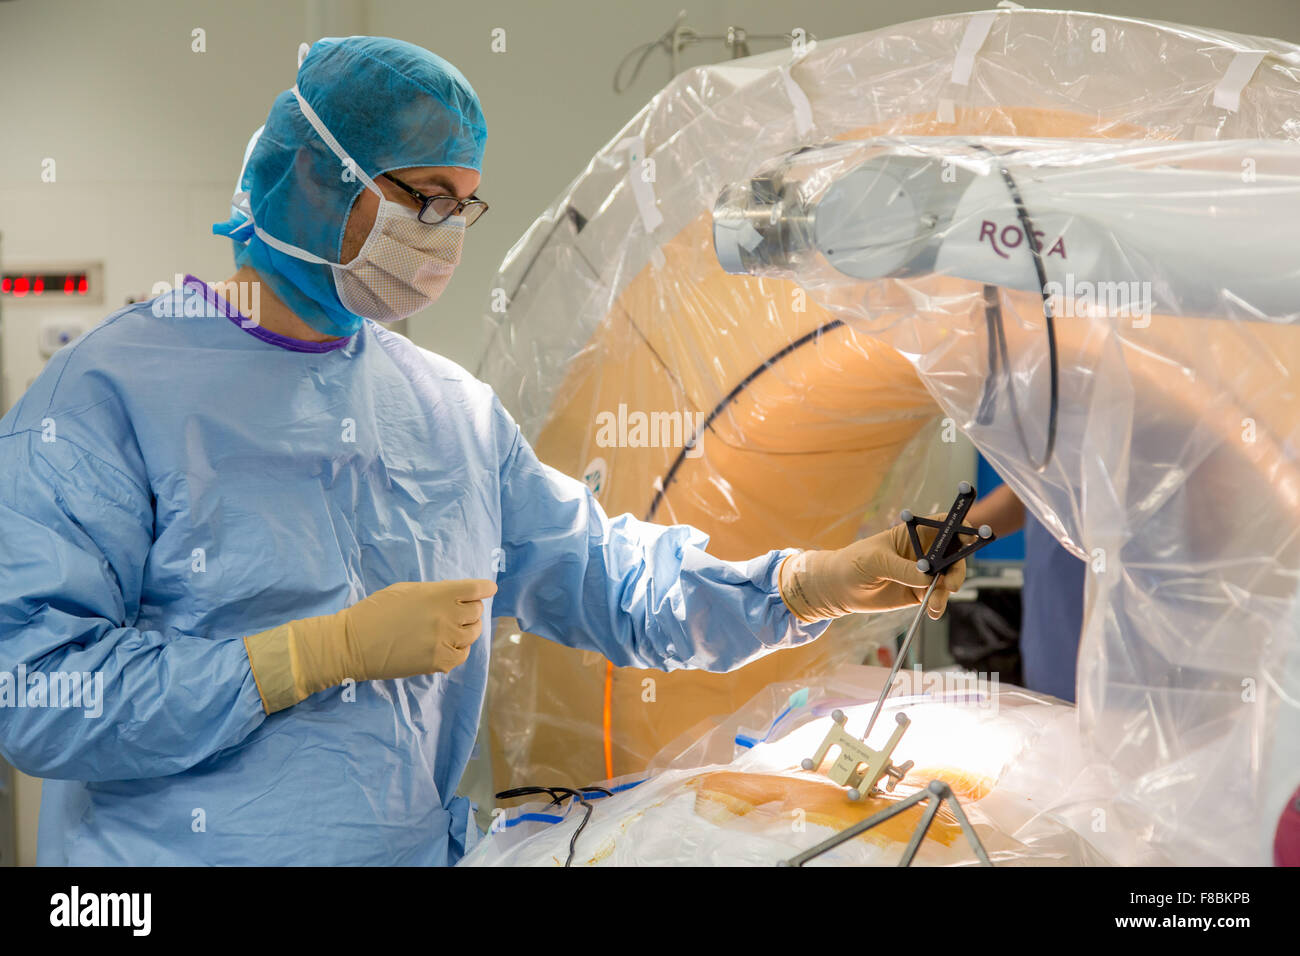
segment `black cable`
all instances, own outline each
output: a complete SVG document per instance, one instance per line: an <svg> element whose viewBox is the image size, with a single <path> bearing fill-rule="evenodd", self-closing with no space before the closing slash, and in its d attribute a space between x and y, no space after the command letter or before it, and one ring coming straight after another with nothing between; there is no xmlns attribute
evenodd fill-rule
<svg viewBox="0 0 1300 956"><path fill-rule="evenodd" d="M819 341L822 336L846 324L843 319L834 319L804 334L765 359L753 369L716 404L700 425L693 440L684 446L676 455L655 493L644 520L653 521L669 486L674 480L688 453L710 428L712 424L744 390L786 356L805 345Z"/></svg>
<svg viewBox="0 0 1300 956"><path fill-rule="evenodd" d="M576 849L576 840L585 828L592 814L593 806L586 798L586 793L599 792L606 796L613 796L613 792L603 787L589 787L580 790L564 787L525 786L508 789L495 794L496 799L505 799L546 794L551 797L551 806L560 806L565 799L572 798L584 808L584 817L572 835L569 844L569 851L563 867L571 867Z"/></svg>
<svg viewBox="0 0 1300 956"><path fill-rule="evenodd" d="M1059 411L1059 363L1054 313L1052 309L1041 248L1017 184L1007 168L1000 165L999 169L1013 200L1021 227L1031 250L1042 301L1046 335L1048 340L1050 392L1045 450L1041 461L1035 464L1023 429L1007 354L1006 338L1001 309L995 297L996 308L991 312L995 319L999 350L1014 424L1025 456L1039 473L1045 471L1053 456L1056 442ZM985 301L986 317L989 313L989 298L986 287Z"/></svg>
<svg viewBox="0 0 1300 956"><path fill-rule="evenodd" d="M999 351L998 346L1002 333L999 291L997 286L986 284L983 288L983 302L987 342L986 362L988 373L984 382L980 401L975 414L975 424L986 426L992 423L995 416L997 393L996 383L999 366Z"/></svg>

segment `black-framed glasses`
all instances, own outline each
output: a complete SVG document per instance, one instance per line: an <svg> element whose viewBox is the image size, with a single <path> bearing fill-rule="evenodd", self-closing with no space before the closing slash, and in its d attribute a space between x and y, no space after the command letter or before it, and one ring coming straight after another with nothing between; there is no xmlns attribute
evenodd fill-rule
<svg viewBox="0 0 1300 956"><path fill-rule="evenodd" d="M464 200L448 195L427 196L388 173L382 176L407 193L422 204L417 217L420 221L432 225L440 224L452 216L464 215L467 228L475 223L489 208L487 203L473 196Z"/></svg>

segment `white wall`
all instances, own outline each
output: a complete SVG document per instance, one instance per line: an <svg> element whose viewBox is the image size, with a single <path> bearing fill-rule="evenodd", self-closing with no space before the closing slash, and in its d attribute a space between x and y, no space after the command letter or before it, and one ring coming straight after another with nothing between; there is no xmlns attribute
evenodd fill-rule
<svg viewBox="0 0 1300 956"><path fill-rule="evenodd" d="M456 63L480 93L491 130L481 193L493 211L470 232L462 267L441 301L410 324L415 340L474 369L484 342L479 318L491 279L509 246L609 137L668 79L666 59L654 53L631 91L619 97L611 89L613 71L627 51L664 33L684 5L690 26L702 33L719 33L734 23L753 33L778 33L799 26L820 38L863 31L892 23L984 6L968 2L868 0L639 0L635 3L594 0L439 2L419 0L6 0L0 7L0 252L9 266L48 260L101 260L105 263L106 303L79 313L92 322L180 271L220 279L233 271L229 243L210 235L210 223L224 219L247 137L263 121L274 95L292 84L299 41L360 31L398 37L427 46ZM1040 3L1051 8L1086 7L1101 12L1201 25L1300 41L1300 1L1287 0L1092 0L1086 3ZM33 783L20 787L19 860L33 860L35 839ZM721 45L700 46L682 60L689 66L724 57ZM506 30L506 53L491 52L492 29ZM42 160L56 160L57 182L41 182ZM206 30L206 53L191 52L193 29ZM4 323L30 322L32 311L9 308ZM772 48L755 41L754 53Z"/></svg>

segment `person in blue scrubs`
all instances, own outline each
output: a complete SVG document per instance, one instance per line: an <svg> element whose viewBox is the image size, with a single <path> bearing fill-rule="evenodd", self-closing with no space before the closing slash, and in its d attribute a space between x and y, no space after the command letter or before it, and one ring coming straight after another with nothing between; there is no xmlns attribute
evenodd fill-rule
<svg viewBox="0 0 1300 956"><path fill-rule="evenodd" d="M1000 485L973 505L966 519L971 525L989 524L1000 538L1008 536L1023 528L1025 552L1020 647L1024 687L1074 703L1076 695L1077 658L1082 628L1086 564L1063 547L1028 510L1008 486Z"/></svg>
<svg viewBox="0 0 1300 956"><path fill-rule="evenodd" d="M234 242L238 272L215 288L193 277L167 295L120 310L57 355L0 425L0 754L25 772L45 778L37 857L42 864L454 864L477 838L470 805L455 793L475 740L483 704L491 642L478 639L492 615L516 616L528 630L625 666L730 670L771 651L816 639L831 616L917 606L929 581L905 554L907 537L891 530L835 551L777 550L740 563L714 558L701 531L606 515L584 484L541 463L495 394L460 367L376 323L405 317L434 301L453 273L466 230L486 207L477 192L486 131L477 95L451 63L397 40L355 37L314 43L247 150L231 219L213 229ZM928 612L937 618L965 573L957 566L934 593Z"/></svg>

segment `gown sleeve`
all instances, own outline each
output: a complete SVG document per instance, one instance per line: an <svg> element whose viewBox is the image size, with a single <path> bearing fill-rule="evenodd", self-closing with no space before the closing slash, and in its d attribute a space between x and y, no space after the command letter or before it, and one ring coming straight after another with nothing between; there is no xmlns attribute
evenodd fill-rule
<svg viewBox="0 0 1300 956"><path fill-rule="evenodd" d="M707 553L708 536L691 526L650 524L626 514L610 519L585 484L542 463L498 402L494 409L498 444L507 450L501 465L502 543L504 559L493 613L516 617L526 630L574 648L597 651L616 665L663 669L693 668L719 672L730 671L775 650L798 645L819 637L830 622L802 623L790 613L776 590L776 568L790 550L773 551L745 562L724 561Z"/></svg>
<svg viewBox="0 0 1300 956"><path fill-rule="evenodd" d="M151 494L133 477L67 438L25 429L0 436L0 704L0 751L14 766L34 776L94 781L158 777L186 770L224 747L238 743L265 719L242 640L141 630L131 626L138 612L143 575L152 542L153 511Z"/></svg>

